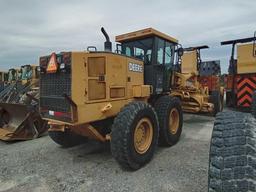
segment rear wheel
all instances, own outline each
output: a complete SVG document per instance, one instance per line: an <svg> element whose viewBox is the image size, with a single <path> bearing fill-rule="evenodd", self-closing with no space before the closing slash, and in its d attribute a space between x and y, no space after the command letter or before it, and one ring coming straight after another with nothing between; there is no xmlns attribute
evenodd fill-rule
<svg viewBox="0 0 256 192"><path fill-rule="evenodd" d="M122 167L135 170L138 169L150 161L153 156L157 144L159 128L157 116L153 108L149 104L142 102L132 102L124 107L114 120L112 127L111 138L111 151L113 155L116 160Z"/></svg>
<svg viewBox="0 0 256 192"><path fill-rule="evenodd" d="M256 90L253 94L252 99L251 110L252 114L256 119Z"/></svg>
<svg viewBox="0 0 256 192"><path fill-rule="evenodd" d="M222 100L221 96L220 91L212 91L210 98L210 102L214 105L214 109L212 114L214 115L212 116L216 116L217 113L221 112L223 108L222 105Z"/></svg>
<svg viewBox="0 0 256 192"><path fill-rule="evenodd" d="M224 112L217 115L212 134L211 145L209 157L209 173L208 182L209 192L230 192L234 191L245 192L251 192L256 191L256 182L255 184L256 176L256 133L255 129L256 125L256 120L249 114L238 112Z"/></svg>
<svg viewBox="0 0 256 192"><path fill-rule="evenodd" d="M64 147L72 147L86 142L87 140L87 138L76 134L72 132L69 130L65 130L64 132L60 131L49 131L48 133L51 139L56 143Z"/></svg>
<svg viewBox="0 0 256 192"><path fill-rule="evenodd" d="M226 91L226 107L232 107L231 91L230 93L230 91Z"/></svg>
<svg viewBox="0 0 256 192"><path fill-rule="evenodd" d="M182 131L183 119L183 115L180 101L178 98L169 96L162 96L156 101L155 106L156 111L158 116L160 129L159 143L162 145L167 146L171 146L177 143L180 137Z"/></svg>
<svg viewBox="0 0 256 192"><path fill-rule="evenodd" d="M224 95L221 95L221 104L220 111L222 112L224 108Z"/></svg>

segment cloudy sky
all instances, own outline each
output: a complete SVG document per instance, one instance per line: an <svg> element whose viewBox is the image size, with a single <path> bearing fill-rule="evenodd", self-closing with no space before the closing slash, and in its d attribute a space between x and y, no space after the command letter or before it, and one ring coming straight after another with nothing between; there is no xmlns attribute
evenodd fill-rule
<svg viewBox="0 0 256 192"><path fill-rule="evenodd" d="M230 54L230 46L220 47L219 41L253 36L253 33L256 28L255 14L256 8L256 0L185 0L139 0L133 1L109 0L105 1L91 0L0 0L0 70L16 67L25 64L38 63L40 55L46 55L54 52L76 50L85 50L87 46L94 45L102 50L104 39L100 31L100 27L104 26L113 40L116 35L148 27L153 27L178 39L183 47L207 44L212 48L201 53L204 60L221 59L222 71L227 72L227 65Z"/></svg>

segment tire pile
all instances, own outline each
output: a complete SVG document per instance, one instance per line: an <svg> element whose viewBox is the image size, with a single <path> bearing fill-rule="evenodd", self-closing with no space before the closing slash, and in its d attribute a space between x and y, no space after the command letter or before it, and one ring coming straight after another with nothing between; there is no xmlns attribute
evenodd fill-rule
<svg viewBox="0 0 256 192"><path fill-rule="evenodd" d="M211 144L209 160L209 181L208 179L209 192L256 192L256 119L250 114L238 112L228 112L222 112L217 115L213 130Z"/></svg>

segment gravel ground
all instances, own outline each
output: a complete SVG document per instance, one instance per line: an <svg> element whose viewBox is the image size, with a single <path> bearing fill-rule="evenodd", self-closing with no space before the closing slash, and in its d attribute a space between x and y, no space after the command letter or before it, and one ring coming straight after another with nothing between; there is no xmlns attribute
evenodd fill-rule
<svg viewBox="0 0 256 192"><path fill-rule="evenodd" d="M185 115L184 120L183 132L180 140L178 144L170 148L158 148L152 161L144 167L135 172L131 172L122 170L111 156L109 145L91 141L88 143L68 149L60 147L56 144L47 136L34 140L22 142L8 143L0 142L0 191L13 192L28 192L32 191L39 192L45 192L52 191L57 192L68 191L72 192L79 191L93 191L97 192L102 191L136 191L140 192L145 191L191 192L207 192L208 160L209 144L214 121L214 117L209 117L193 115Z"/></svg>

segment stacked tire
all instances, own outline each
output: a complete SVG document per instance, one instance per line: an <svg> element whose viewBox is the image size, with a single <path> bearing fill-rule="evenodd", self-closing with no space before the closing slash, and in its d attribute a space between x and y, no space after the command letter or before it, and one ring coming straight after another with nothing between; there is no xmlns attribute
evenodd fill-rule
<svg viewBox="0 0 256 192"><path fill-rule="evenodd" d="M223 112L218 114L215 121L212 135L209 159L209 178L208 180L209 192L256 192L256 119L250 114L243 113L239 112L232 112Z"/></svg>

